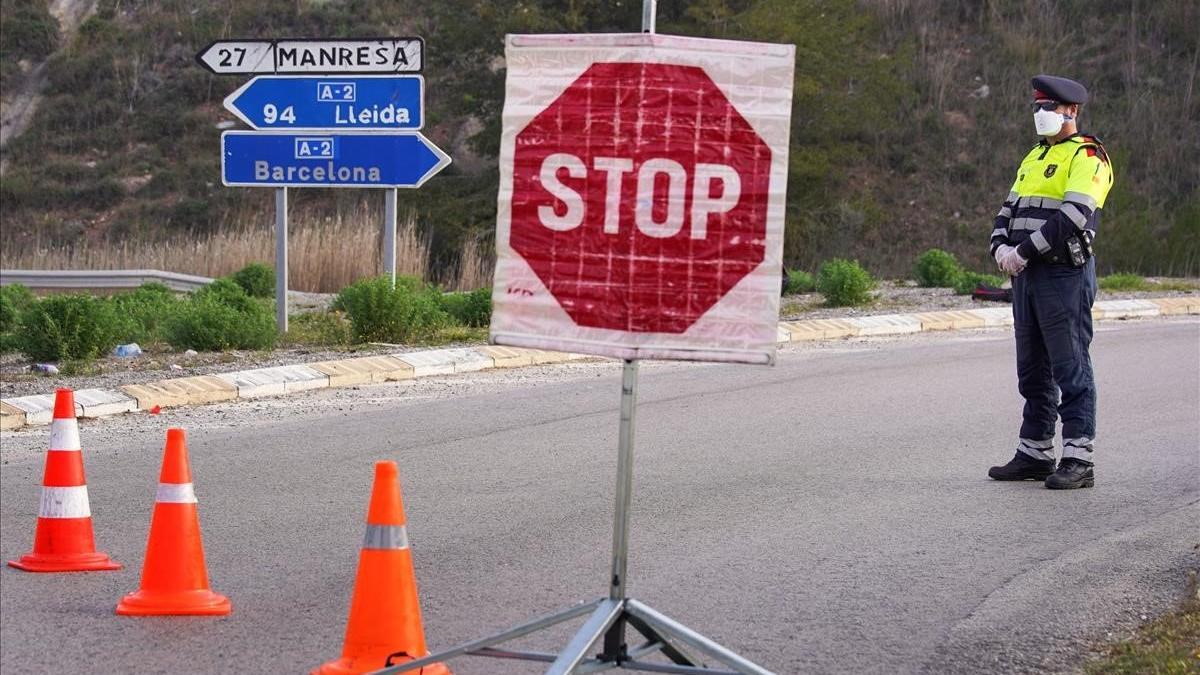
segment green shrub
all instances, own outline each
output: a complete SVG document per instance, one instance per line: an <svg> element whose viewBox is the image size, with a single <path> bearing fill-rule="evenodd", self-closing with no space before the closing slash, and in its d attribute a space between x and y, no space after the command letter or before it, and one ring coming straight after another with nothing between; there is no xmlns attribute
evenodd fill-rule
<svg viewBox="0 0 1200 675"><path fill-rule="evenodd" d="M824 296L828 306L856 306L866 304L871 298L870 291L875 287L876 283L869 273L856 262L842 259L834 259L823 263L818 274L817 288Z"/></svg>
<svg viewBox="0 0 1200 675"><path fill-rule="evenodd" d="M242 288L249 296L259 298L272 298L275 291L275 274L273 268L263 263L255 262L249 264L229 277Z"/></svg>
<svg viewBox="0 0 1200 675"><path fill-rule="evenodd" d="M86 182L71 189L71 199L72 203L82 207L98 210L106 209L115 205L125 197L125 191L121 184L114 179L108 178L103 178L92 182Z"/></svg>
<svg viewBox="0 0 1200 675"><path fill-rule="evenodd" d="M122 342L137 342L143 344L166 341L165 328L170 319L175 316L182 304L168 287L160 283L150 282L129 293L123 293L113 296L110 300L123 326L119 338Z"/></svg>
<svg viewBox="0 0 1200 675"><path fill-rule="evenodd" d="M417 279L409 277L397 277L394 289L389 275L357 282L341 291L334 303L334 308L344 310L350 318L354 339L359 342L385 342L400 343L429 336L439 328L450 324L450 318L441 305L441 292Z"/></svg>
<svg viewBox="0 0 1200 675"><path fill-rule="evenodd" d="M325 347L338 346L347 346L352 344L351 325L341 312L307 312L290 317L288 333L283 338L287 344Z"/></svg>
<svg viewBox="0 0 1200 675"><path fill-rule="evenodd" d="M87 295L52 295L39 300L22 313L16 336L17 345L24 354L35 361L89 361L106 354L118 343L122 323L110 302Z"/></svg>
<svg viewBox="0 0 1200 675"><path fill-rule="evenodd" d="M49 55L57 48L59 41L59 28L57 20L51 15L46 2L14 2L5 4L4 29L0 34L0 52L6 60L18 61L23 58L39 59Z"/></svg>
<svg viewBox="0 0 1200 675"><path fill-rule="evenodd" d="M36 302L36 298L28 288L19 284L0 286L0 332L12 332L19 323L20 314Z"/></svg>
<svg viewBox="0 0 1200 675"><path fill-rule="evenodd" d="M784 295L789 295L812 292L816 287L816 281L810 273L798 270L786 270L786 280L783 292Z"/></svg>
<svg viewBox="0 0 1200 675"><path fill-rule="evenodd" d="M212 201L208 199L190 198L184 198L171 209L170 222L172 227L179 229L203 230L211 225L215 217Z"/></svg>
<svg viewBox="0 0 1200 675"><path fill-rule="evenodd" d="M229 278L220 278L202 287L193 294L193 300L208 300L220 303L242 312L251 312L260 307L259 302L249 296L241 286Z"/></svg>
<svg viewBox="0 0 1200 675"><path fill-rule="evenodd" d="M1117 273L1100 278L1098 284L1101 289L1108 291L1140 291L1147 290L1149 287L1144 278L1138 275L1130 273Z"/></svg>
<svg viewBox="0 0 1200 675"><path fill-rule="evenodd" d="M177 350L190 349L212 351L223 351L231 349L267 349L273 347L278 336L274 316L270 309L264 305L255 304L252 311L243 311L211 295L193 297L189 302L183 303L178 311L168 322L165 328L167 341Z"/></svg>
<svg viewBox="0 0 1200 675"><path fill-rule="evenodd" d="M922 287L951 288L957 287L964 272L953 254L937 248L928 250L919 256L916 263L916 279Z"/></svg>
<svg viewBox="0 0 1200 675"><path fill-rule="evenodd" d="M491 288L482 288L471 292L442 294L439 300L443 310L458 324L469 327L483 327L489 325L492 311L491 294Z"/></svg>
<svg viewBox="0 0 1200 675"><path fill-rule="evenodd" d="M972 294L977 286L981 284L997 288L1001 287L1005 280L1000 276L978 273L970 271L963 271L959 277L954 287L956 294L963 295L968 295Z"/></svg>
<svg viewBox="0 0 1200 675"><path fill-rule="evenodd" d="M0 287L0 353L5 353L19 349L17 338L15 334L20 323L21 314L37 301L31 291L18 283Z"/></svg>
<svg viewBox="0 0 1200 675"><path fill-rule="evenodd" d="M164 331L167 342L176 349L190 349L214 351L233 349L266 349L275 345L277 330L271 304L250 297L237 283L229 279L219 279L195 292L187 302L182 303L166 323Z"/></svg>

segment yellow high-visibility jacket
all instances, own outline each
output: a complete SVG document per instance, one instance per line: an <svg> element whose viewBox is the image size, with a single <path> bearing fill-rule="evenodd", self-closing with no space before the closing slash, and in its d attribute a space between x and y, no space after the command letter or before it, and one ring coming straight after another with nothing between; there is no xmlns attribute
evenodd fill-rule
<svg viewBox="0 0 1200 675"><path fill-rule="evenodd" d="M1039 258L1052 263L1065 263L1070 260L1065 243L1072 234L1086 230L1094 237L1104 203L1114 180L1112 164L1099 137L1076 134L1052 145L1043 138L1023 159L1012 187L994 221L991 237L991 253L1002 244L1016 246L1023 258L1032 261Z"/></svg>

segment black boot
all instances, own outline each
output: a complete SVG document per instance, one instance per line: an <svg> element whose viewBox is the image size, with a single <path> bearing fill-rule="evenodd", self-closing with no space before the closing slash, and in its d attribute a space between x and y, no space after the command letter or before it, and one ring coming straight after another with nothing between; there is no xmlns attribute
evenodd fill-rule
<svg viewBox="0 0 1200 675"><path fill-rule="evenodd" d="M1093 487L1094 483L1093 465L1084 461L1073 458L1064 458L1060 464L1057 470L1045 480L1045 486L1050 489L1069 489Z"/></svg>
<svg viewBox="0 0 1200 675"><path fill-rule="evenodd" d="M1006 465L991 467L988 472L989 477L998 481L1044 480L1055 472L1054 460L1038 460L1025 453L1018 450L1013 458Z"/></svg>

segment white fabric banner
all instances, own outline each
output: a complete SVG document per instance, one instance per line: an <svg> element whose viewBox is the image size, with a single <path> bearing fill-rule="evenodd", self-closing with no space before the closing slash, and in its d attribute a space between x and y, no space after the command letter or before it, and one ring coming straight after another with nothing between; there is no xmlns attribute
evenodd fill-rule
<svg viewBox="0 0 1200 675"><path fill-rule="evenodd" d="M492 343L633 359L675 359L773 364L776 344L795 47L785 45L637 34L509 35L506 46L507 77L500 156L496 270L491 331Z"/></svg>

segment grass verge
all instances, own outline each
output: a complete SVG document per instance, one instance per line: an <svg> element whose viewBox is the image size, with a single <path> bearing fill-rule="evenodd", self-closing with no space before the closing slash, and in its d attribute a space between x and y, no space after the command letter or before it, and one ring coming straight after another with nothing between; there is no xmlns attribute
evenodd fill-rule
<svg viewBox="0 0 1200 675"><path fill-rule="evenodd" d="M1144 278L1138 275L1129 273L1117 273L1102 277L1097 281L1100 289L1108 291L1140 291L1147 290L1148 284Z"/></svg>
<svg viewBox="0 0 1200 675"><path fill-rule="evenodd" d="M1174 279L1166 279L1162 280L1151 280L1147 282L1147 290L1156 291L1191 291L1200 290L1200 286L1191 282Z"/></svg>
<svg viewBox="0 0 1200 675"><path fill-rule="evenodd" d="M1084 671L1089 675L1187 675L1200 673L1200 592L1197 588L1197 571L1191 571L1187 598L1178 609L1142 626L1132 638L1105 647L1102 658L1087 665Z"/></svg>
<svg viewBox="0 0 1200 675"><path fill-rule="evenodd" d="M459 343L486 343L488 339L489 329L485 327L450 326L439 329L431 335L414 343L424 346L436 347Z"/></svg>
<svg viewBox="0 0 1200 675"><path fill-rule="evenodd" d="M1133 273L1117 273L1102 277L1097 281L1100 289L1113 292L1162 291L1192 291L1200 289L1198 285L1192 282L1180 279L1147 279Z"/></svg>

